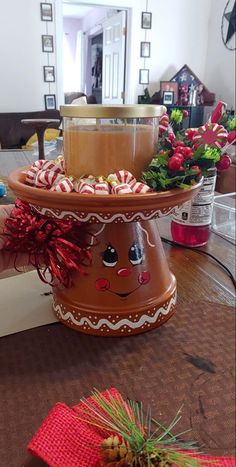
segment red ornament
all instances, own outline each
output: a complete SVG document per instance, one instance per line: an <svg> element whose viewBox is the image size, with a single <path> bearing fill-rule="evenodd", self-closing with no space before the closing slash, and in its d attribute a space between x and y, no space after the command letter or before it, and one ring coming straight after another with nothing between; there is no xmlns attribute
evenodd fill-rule
<svg viewBox="0 0 236 467"><path fill-rule="evenodd" d="M200 146L205 145L209 146L210 145L216 148L221 148L226 144L227 140L228 133L226 129L221 125L209 123L207 123L201 127L197 129L197 134L194 135L193 138L194 147L197 148Z"/></svg>
<svg viewBox="0 0 236 467"><path fill-rule="evenodd" d="M168 162L168 168L172 171L176 171L180 170L182 163L181 158L175 155L171 157ZM181 153L180 156L182 156Z"/></svg>
<svg viewBox="0 0 236 467"><path fill-rule="evenodd" d="M53 285L60 283L65 287L71 286L72 282L72 274L76 271L84 274L83 266L87 264L91 264L91 259L90 244L87 243L87 239L90 234L87 227L86 223L75 222L70 220L60 221L45 217L31 210L30 206L25 202L17 200L9 218L5 222L4 235L6 239L3 249L17 255L19 253L28 253L29 257L29 263L36 268L40 278L44 282ZM47 278L49 272L49 280Z"/></svg>
<svg viewBox="0 0 236 467"><path fill-rule="evenodd" d="M231 163L232 162L230 157L226 153L222 155L220 159L216 164L217 169L220 171L228 169L230 167Z"/></svg>
<svg viewBox="0 0 236 467"><path fill-rule="evenodd" d="M189 114L190 113L186 110L183 110L183 118L187 118Z"/></svg>

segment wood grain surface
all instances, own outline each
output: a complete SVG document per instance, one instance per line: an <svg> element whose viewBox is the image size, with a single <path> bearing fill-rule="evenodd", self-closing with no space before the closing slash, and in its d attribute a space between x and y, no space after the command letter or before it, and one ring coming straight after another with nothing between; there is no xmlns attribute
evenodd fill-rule
<svg viewBox="0 0 236 467"><path fill-rule="evenodd" d="M192 429L191 437L205 446L205 452L214 455L234 455L235 427L234 402L235 390L233 373L235 366L234 308L235 304L235 291L232 282L224 270L210 258L192 250L163 243L170 268L177 278L178 290L177 312L164 326L151 332L127 338L104 338L82 335L59 324L50 325L5 337L0 340L0 409L3 415L0 425L0 467L37 466L46 465L41 461L26 455L26 446L29 441L55 403L60 400L71 406L77 403L82 396L88 396L94 386L101 390L115 385L124 395L153 405L155 416L166 422L171 420L180 406L184 403L184 411L180 429ZM198 249L212 253L235 274L235 249L233 245L212 232L207 246ZM169 217L157 221L161 236L171 240Z"/></svg>

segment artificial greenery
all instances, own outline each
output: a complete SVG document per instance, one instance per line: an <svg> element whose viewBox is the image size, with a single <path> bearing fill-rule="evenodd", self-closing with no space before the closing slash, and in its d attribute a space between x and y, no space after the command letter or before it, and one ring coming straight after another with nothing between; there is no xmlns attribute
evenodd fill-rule
<svg viewBox="0 0 236 467"><path fill-rule="evenodd" d="M166 466L176 465L180 467L197 467L203 465L209 465L211 462L196 456L196 443L183 441L183 436L188 430L177 434L173 434L173 430L181 419L180 409L170 424L166 426L154 419L150 407L145 414L142 403L125 400L121 396L115 397L108 391L102 394L94 390L90 401L87 399L83 399L78 411L77 416L80 420L101 429L106 436L116 435L116 445L120 445L123 451L127 446L132 453L132 463L122 463L123 466L145 466L147 467L159 465ZM104 448L109 447L101 443Z"/></svg>

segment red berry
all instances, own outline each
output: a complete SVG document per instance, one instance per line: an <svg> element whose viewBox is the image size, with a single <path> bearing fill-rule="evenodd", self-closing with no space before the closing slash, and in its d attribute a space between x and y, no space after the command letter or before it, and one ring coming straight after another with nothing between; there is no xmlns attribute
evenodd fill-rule
<svg viewBox="0 0 236 467"><path fill-rule="evenodd" d="M185 159L191 159L193 155L193 152L191 148L189 147L184 147L183 149L182 147L182 152L184 156Z"/></svg>
<svg viewBox="0 0 236 467"><path fill-rule="evenodd" d="M169 138L170 142L173 142L175 138L175 137L174 133L169 133L168 136L168 140Z"/></svg>
<svg viewBox="0 0 236 467"><path fill-rule="evenodd" d="M185 143L183 141L177 140L173 142L173 145L174 147L185 146Z"/></svg>
<svg viewBox="0 0 236 467"><path fill-rule="evenodd" d="M199 166L197 165L195 165L190 168L193 170L198 170L198 173L194 174L197 175L201 175L202 173L202 172Z"/></svg>
<svg viewBox="0 0 236 467"><path fill-rule="evenodd" d="M187 110L183 110L183 117L186 118L188 117L189 113Z"/></svg>
<svg viewBox="0 0 236 467"><path fill-rule="evenodd" d="M178 146L174 148L174 153L184 154L184 151L185 147L183 146Z"/></svg>
<svg viewBox="0 0 236 467"><path fill-rule="evenodd" d="M231 159L226 153L222 155L219 161L219 162L216 163L216 166L219 171L228 169L230 167L231 163Z"/></svg>
<svg viewBox="0 0 236 467"><path fill-rule="evenodd" d="M228 135L227 139L228 143L232 144L232 143L236 144L236 130L232 130L234 131L231 131Z"/></svg>
<svg viewBox="0 0 236 467"><path fill-rule="evenodd" d="M175 152L173 156L171 156L177 158L181 160L181 164L184 160L184 155L180 152Z"/></svg>
<svg viewBox="0 0 236 467"><path fill-rule="evenodd" d="M178 171L180 169L182 162L180 158L180 157L173 156L169 159L168 164L168 168L172 171Z"/></svg>

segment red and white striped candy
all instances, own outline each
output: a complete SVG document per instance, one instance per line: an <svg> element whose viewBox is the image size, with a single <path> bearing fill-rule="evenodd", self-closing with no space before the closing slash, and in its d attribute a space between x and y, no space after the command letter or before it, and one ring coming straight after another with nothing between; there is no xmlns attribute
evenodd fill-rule
<svg viewBox="0 0 236 467"><path fill-rule="evenodd" d="M29 185L34 186L35 184L36 177L38 172L39 172L39 168L33 166L27 171L26 176L26 181Z"/></svg>
<svg viewBox="0 0 236 467"><path fill-rule="evenodd" d="M65 177L59 181L59 182L52 186L53 187L49 190L51 191L60 192L68 192L68 193L73 191L73 184L69 178Z"/></svg>
<svg viewBox="0 0 236 467"><path fill-rule="evenodd" d="M33 164L31 168L35 167L39 170L40 168L41 170L46 161L41 159L42 160L36 160Z"/></svg>
<svg viewBox="0 0 236 467"><path fill-rule="evenodd" d="M65 172L65 167L64 160L59 160L61 161L56 162L54 166L54 169L51 170L57 171L56 172L64 174ZM60 172L59 171L60 169Z"/></svg>
<svg viewBox="0 0 236 467"><path fill-rule="evenodd" d="M166 131L167 131L169 124L169 117L167 113L165 113L165 115L164 113L160 119L159 124L159 130L160 134Z"/></svg>
<svg viewBox="0 0 236 467"><path fill-rule="evenodd" d="M41 170L50 170L60 173L64 172L64 168L62 162L61 164L61 160L59 163L55 163L54 161L46 160L38 160L32 165L36 167L37 167Z"/></svg>
<svg viewBox="0 0 236 467"><path fill-rule="evenodd" d="M36 181L35 182L36 186L41 187L39 186L51 187L55 184L57 184L60 180L64 178L64 175L51 170L41 170L37 173L36 177Z"/></svg>
<svg viewBox="0 0 236 467"><path fill-rule="evenodd" d="M79 191L80 194L94 194L95 190L94 192L94 187L91 185L87 183L83 182L81 182L81 185Z"/></svg>
<svg viewBox="0 0 236 467"><path fill-rule="evenodd" d="M96 183L94 187L95 193L95 194L100 195L109 195L109 185L106 181L102 181L97 183Z"/></svg>
<svg viewBox="0 0 236 467"><path fill-rule="evenodd" d="M122 183L118 185L112 187L112 193L115 194L120 195L133 193L131 187L126 183Z"/></svg>
<svg viewBox="0 0 236 467"><path fill-rule="evenodd" d="M115 175L117 177L118 181L122 183L127 184L131 183L132 181L136 181L136 180L132 174L129 171L125 170L120 170L116 172Z"/></svg>
<svg viewBox="0 0 236 467"><path fill-rule="evenodd" d="M192 140L194 145L194 148L198 148L199 146L206 145L210 145L216 148L221 148L226 144L227 140L228 133L227 131L223 126L216 123L206 123L206 124L197 129L197 133L194 135Z"/></svg>
<svg viewBox="0 0 236 467"><path fill-rule="evenodd" d="M90 184L86 183L85 181L81 179L81 180L75 182L74 185L74 190L78 193L90 194L94 194L94 187Z"/></svg>
<svg viewBox="0 0 236 467"><path fill-rule="evenodd" d="M130 184L130 188L131 188L133 193L146 193L154 191L147 185L141 182L134 182Z"/></svg>

